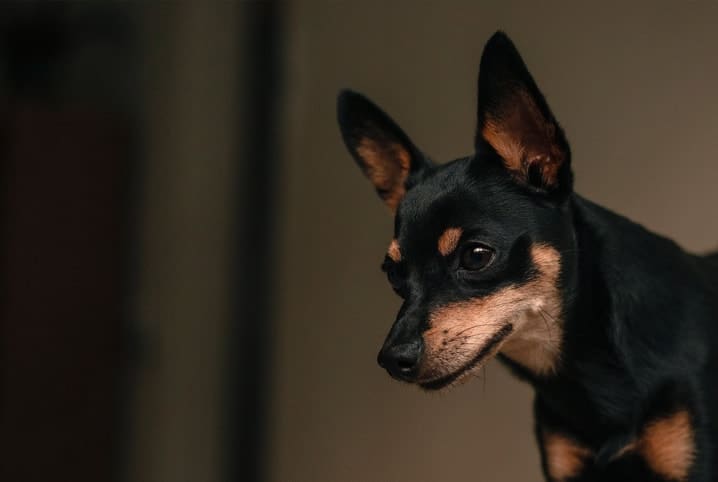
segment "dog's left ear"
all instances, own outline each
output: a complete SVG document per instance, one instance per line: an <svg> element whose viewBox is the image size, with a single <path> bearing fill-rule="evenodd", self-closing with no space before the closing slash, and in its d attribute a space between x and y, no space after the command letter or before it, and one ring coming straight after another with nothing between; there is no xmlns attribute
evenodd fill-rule
<svg viewBox="0 0 718 482"><path fill-rule="evenodd" d="M481 60L478 84L478 116L476 139L477 152L488 144L501 157L505 166L517 182L533 191L545 193L562 199L572 188L572 175L570 167L570 150L562 129L557 122L512 41L502 32L496 32L486 44Z"/></svg>
<svg viewBox="0 0 718 482"><path fill-rule="evenodd" d="M367 98L353 91L345 90L339 94L337 105L338 121L345 144L366 177L371 181L379 195L392 212L396 211L410 184L429 165L429 161L414 145L409 138L391 118Z"/></svg>

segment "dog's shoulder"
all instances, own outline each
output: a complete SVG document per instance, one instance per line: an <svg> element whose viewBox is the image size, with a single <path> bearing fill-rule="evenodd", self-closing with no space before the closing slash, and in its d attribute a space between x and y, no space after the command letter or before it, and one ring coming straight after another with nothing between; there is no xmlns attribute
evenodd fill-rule
<svg viewBox="0 0 718 482"><path fill-rule="evenodd" d="M640 224L574 194L573 207L576 228L584 239L583 243L592 252L580 254L591 257L614 296L645 301L648 305L659 306L666 300L683 301L690 303L691 299L699 299L703 293L712 291L710 278L718 279L718 253L707 256L697 256L686 251L677 243L671 239L651 231Z"/></svg>
<svg viewBox="0 0 718 482"><path fill-rule="evenodd" d="M714 290L718 292L718 251L702 256L698 256L698 263L701 267L707 281L713 285Z"/></svg>
<svg viewBox="0 0 718 482"><path fill-rule="evenodd" d="M650 231L639 224L575 195L574 206L576 229L585 240L578 243L580 254L594 270L591 286L601 286L606 294L606 328L615 347L627 363L637 369L647 359L652 359L653 368L659 367L667 373L689 373L705 363L710 347L715 343L708 334L718 323L717 288L718 270L718 255L700 257L685 251L673 240ZM641 379L654 379L647 372Z"/></svg>

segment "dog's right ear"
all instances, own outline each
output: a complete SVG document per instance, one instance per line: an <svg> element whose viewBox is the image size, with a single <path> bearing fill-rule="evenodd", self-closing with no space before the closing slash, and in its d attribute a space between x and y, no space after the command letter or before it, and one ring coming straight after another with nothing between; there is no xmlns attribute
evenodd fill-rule
<svg viewBox="0 0 718 482"><path fill-rule="evenodd" d="M379 195L390 209L395 212L407 189L407 181L428 165L428 161L413 144L408 137L388 115L365 97L353 91L344 90L339 93L337 107L339 123L343 139L348 149L367 178L371 181Z"/></svg>
<svg viewBox="0 0 718 482"><path fill-rule="evenodd" d="M557 199L565 199L572 189L572 175L570 165L570 149L563 131L558 123L515 46L505 33L499 31L495 33L487 43L482 54L478 83L478 118L476 138L477 151L481 150L484 144L490 145L502 159L504 166L518 183L536 192L541 192Z"/></svg>

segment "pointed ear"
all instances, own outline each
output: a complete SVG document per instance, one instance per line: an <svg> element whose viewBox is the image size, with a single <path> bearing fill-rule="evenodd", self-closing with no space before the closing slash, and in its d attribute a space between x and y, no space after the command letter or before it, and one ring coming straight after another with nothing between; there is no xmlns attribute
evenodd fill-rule
<svg viewBox="0 0 718 482"><path fill-rule="evenodd" d="M557 122L513 43L503 32L497 32L488 41L482 54L478 84L478 118L476 138L477 151L487 144L502 158L505 166L517 182L534 190L561 196L570 192L572 188L572 176L570 166L570 150L562 129Z"/></svg>
<svg viewBox="0 0 718 482"><path fill-rule="evenodd" d="M345 89L338 96L338 119L343 139L348 149L367 178L371 181L379 195L393 212L404 197L409 179L423 169L428 163L424 157L411 142L408 137L396 124L393 120L374 104L362 95Z"/></svg>

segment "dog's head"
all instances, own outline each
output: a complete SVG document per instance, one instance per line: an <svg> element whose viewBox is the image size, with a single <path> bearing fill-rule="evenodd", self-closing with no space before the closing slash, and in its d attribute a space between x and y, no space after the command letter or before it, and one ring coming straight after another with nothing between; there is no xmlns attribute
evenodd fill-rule
<svg viewBox="0 0 718 482"><path fill-rule="evenodd" d="M510 39L500 31L489 40L482 54L479 77L478 118L474 155L435 166L388 116L366 98L349 90L339 94L338 117L344 141L361 169L395 216L395 230L382 267L403 304L379 354L379 362L393 377L416 383L427 389L440 389L476 372L483 363L499 353L538 376L555 372L560 356L565 275L564 256L574 243L569 201L572 188L569 147L563 133Z"/></svg>

